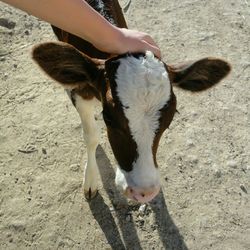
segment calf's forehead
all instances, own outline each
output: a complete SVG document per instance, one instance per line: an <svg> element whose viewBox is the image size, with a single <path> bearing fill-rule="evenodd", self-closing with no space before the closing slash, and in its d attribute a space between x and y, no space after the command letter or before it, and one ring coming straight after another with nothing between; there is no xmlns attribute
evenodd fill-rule
<svg viewBox="0 0 250 250"><path fill-rule="evenodd" d="M113 83L111 87L113 96L122 107L124 114L128 121L129 128L132 136L137 145L137 149L139 157L136 162L139 164L143 164L140 158L151 151L156 132L159 128L159 121L162 114L161 109L167 104L171 97L171 86L167 71L163 63L159 60L150 52L146 52L146 55L137 56L130 55L117 59L115 66L113 69L112 79ZM148 162L147 164L152 164Z"/></svg>
<svg viewBox="0 0 250 250"><path fill-rule="evenodd" d="M141 111L141 113L146 113L151 111L158 110L164 106L170 98L171 94L171 87L169 78L166 69L164 65L159 59L155 58L152 52L147 51L145 56L141 56L137 57L133 56L127 56L119 59L115 74L114 74L116 89L115 93L118 97L120 101L125 108L131 108L136 109Z"/></svg>

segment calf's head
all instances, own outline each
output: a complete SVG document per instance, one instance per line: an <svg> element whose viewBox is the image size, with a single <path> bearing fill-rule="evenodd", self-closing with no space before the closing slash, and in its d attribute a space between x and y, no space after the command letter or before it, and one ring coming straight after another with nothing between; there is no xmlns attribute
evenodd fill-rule
<svg viewBox="0 0 250 250"><path fill-rule="evenodd" d="M88 85L98 91L103 107L103 117L106 124L109 140L118 165L116 176L116 183L123 191L127 197L142 202L147 202L156 196L160 189L159 173L156 158L156 154L160 138L165 129L170 125L176 110L176 99L172 89L173 85L195 92L207 89L217 83L230 72L230 65L222 60L214 58L205 58L198 61L177 65L167 65L157 58L150 52L143 54L126 54L106 60L91 59L70 45L58 42L38 45L33 52L33 58L47 74L67 88L74 89L82 89Z"/></svg>

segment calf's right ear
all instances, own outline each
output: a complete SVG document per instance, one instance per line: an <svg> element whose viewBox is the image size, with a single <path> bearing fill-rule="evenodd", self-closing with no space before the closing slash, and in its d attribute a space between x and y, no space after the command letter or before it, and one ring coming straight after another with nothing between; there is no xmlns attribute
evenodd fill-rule
<svg viewBox="0 0 250 250"><path fill-rule="evenodd" d="M213 86L219 82L230 73L231 67L226 61L216 58L204 58L200 60L184 63L179 64L175 65L168 65L167 67L171 81L173 85L183 89L188 90L194 92L205 90Z"/></svg>
<svg viewBox="0 0 250 250"><path fill-rule="evenodd" d="M35 47L32 52L33 58L44 71L52 78L60 83L66 88L72 89L81 87L85 84L89 84L96 88L96 80L104 68L104 61L100 60L95 60L82 53L72 46L66 43L60 42L49 42L40 44Z"/></svg>

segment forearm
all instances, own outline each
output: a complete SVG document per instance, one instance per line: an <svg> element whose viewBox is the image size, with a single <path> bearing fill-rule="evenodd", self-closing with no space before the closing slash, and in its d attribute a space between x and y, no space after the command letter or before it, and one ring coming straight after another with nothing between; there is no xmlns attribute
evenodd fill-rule
<svg viewBox="0 0 250 250"><path fill-rule="evenodd" d="M2 0L5 2L13 6L23 10L62 29L78 36L89 41L98 47L104 47L109 46L110 41L119 39L120 34L120 30L113 26L107 21L98 13L93 9L83 0Z"/></svg>
<svg viewBox="0 0 250 250"><path fill-rule="evenodd" d="M160 58L160 50L151 37L147 34L142 32L118 28L109 23L106 19L93 9L83 0L0 0L25 11L62 29L80 37L88 41L100 50L114 54L120 54L128 52L145 52L146 50L150 50Z"/></svg>

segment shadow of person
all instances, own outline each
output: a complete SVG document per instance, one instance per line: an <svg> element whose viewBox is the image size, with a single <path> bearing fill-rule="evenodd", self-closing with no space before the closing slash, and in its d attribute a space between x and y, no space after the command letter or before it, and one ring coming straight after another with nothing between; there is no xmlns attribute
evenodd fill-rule
<svg viewBox="0 0 250 250"><path fill-rule="evenodd" d="M162 190L157 197L151 202L150 201L150 206L152 209L155 215L155 220L158 232L161 240L165 249L170 250L188 250L183 238L175 224L172 219L168 211L163 193L162 194Z"/></svg>
<svg viewBox="0 0 250 250"><path fill-rule="evenodd" d="M119 191L118 191L114 182L115 178L115 172L111 166L110 162L101 146L98 146L96 154L97 162L99 169L104 189L108 195L114 209L112 213L111 212L108 206L104 203L103 198L99 195L89 203L90 208L92 213L94 217L97 221L105 235L106 238L112 249L133 249L140 250L142 249L134 223L130 214L132 209L135 207L131 206L128 206L127 200L121 196ZM121 232L122 236L120 234L112 214L113 212L115 213L118 221L118 225ZM115 197L119 197L119 202L116 202ZM123 205L118 207L118 203Z"/></svg>

